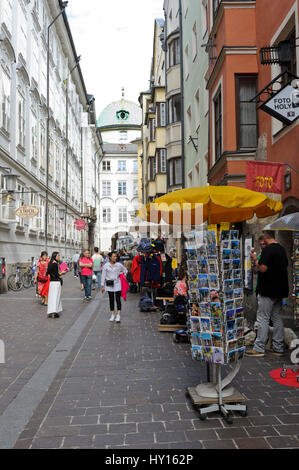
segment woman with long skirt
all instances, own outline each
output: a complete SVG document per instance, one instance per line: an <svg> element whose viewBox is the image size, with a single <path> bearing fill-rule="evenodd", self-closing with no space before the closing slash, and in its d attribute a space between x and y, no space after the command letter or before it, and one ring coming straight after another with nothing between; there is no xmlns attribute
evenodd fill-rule
<svg viewBox="0 0 299 470"><path fill-rule="evenodd" d="M59 252L54 252L49 263L47 273L50 277L50 283L48 299L48 307L47 312L48 318L60 318L60 312L62 312L61 293L62 280L61 276L67 273L67 271L60 272L59 268L60 256Z"/></svg>
<svg viewBox="0 0 299 470"><path fill-rule="evenodd" d="M34 281L36 283L37 281L37 289L38 295L43 298L42 299L42 304L46 306L48 305L47 301L48 297L46 295L42 296L42 292L44 289L45 285L48 280L47 270L49 261L47 251L42 251L40 259L38 263Z"/></svg>

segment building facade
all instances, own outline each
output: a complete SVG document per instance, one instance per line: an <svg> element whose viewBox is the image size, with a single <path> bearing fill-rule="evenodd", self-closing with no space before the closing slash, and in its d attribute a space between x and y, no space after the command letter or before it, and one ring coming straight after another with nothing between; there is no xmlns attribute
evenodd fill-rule
<svg viewBox="0 0 299 470"><path fill-rule="evenodd" d="M153 53L151 70L150 85L150 91L141 94L140 101L143 111L143 115L142 138L144 143L143 167L145 176L144 181L145 202L150 202L163 195L167 192L167 177L166 172L167 168L166 147L166 111L165 88L165 55L162 48L164 37L164 20L160 19L156 19L154 29Z"/></svg>
<svg viewBox="0 0 299 470"><path fill-rule="evenodd" d="M184 106L183 94L181 91L182 85L181 76L182 60L181 31L182 9L180 0L164 0L165 28L164 34L165 38L165 53L166 87L167 117L166 136L167 162L168 188L168 192L185 187L184 168L184 148L183 144L184 124L184 116L183 112Z"/></svg>
<svg viewBox="0 0 299 470"><path fill-rule="evenodd" d="M185 162L185 177L186 187L190 187L203 186L207 184L208 163L209 109L209 96L206 84L209 63L208 56L203 46L208 40L207 7L207 0L195 2L187 0L183 0L182 15L182 22L183 78L184 110L185 121L184 136Z"/></svg>
<svg viewBox="0 0 299 470"><path fill-rule="evenodd" d="M141 138L141 127L142 115L140 107L135 103L125 100L123 91L122 99L107 106L101 114L98 120L98 126L101 132L103 143L103 157L100 163L100 173L98 193L99 197L100 224L99 231L100 236L99 245L101 250L106 251L121 246L122 242L126 245L134 242L133 237L130 233L131 221L135 216L138 206L138 147L136 143L131 143Z"/></svg>
<svg viewBox="0 0 299 470"><path fill-rule="evenodd" d="M6 258L8 272L17 263L25 263L33 257L37 257L46 246L49 252L59 250L64 256L69 256L81 246L81 233L75 230L74 222L82 213L82 176L84 149L82 145L82 121L88 122L89 101L65 10L49 30L49 74L47 78L47 37L48 27L62 10L62 2L57 0L49 2L38 0L1 0L0 5L0 187L1 194L0 211L0 255ZM16 209L24 205L38 208L38 215L30 219L22 219L15 215ZM7 185L9 180L14 182L13 193L7 194ZM49 84L49 109L47 105L47 84ZM15 179L9 177L9 173L18 175ZM49 120L49 134L46 132ZM49 215L46 219L46 208Z"/></svg>

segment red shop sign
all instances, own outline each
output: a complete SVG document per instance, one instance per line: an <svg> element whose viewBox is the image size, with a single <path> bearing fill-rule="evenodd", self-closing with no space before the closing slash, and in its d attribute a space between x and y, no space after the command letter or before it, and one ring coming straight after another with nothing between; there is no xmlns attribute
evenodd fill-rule
<svg viewBox="0 0 299 470"><path fill-rule="evenodd" d="M246 187L251 190L264 193L271 193L282 194L283 188L283 164L279 163L259 162L251 161L247 161L246 177Z"/></svg>
<svg viewBox="0 0 299 470"><path fill-rule="evenodd" d="M85 229L86 223L83 219L78 219L74 222L75 228L79 231L81 231Z"/></svg>

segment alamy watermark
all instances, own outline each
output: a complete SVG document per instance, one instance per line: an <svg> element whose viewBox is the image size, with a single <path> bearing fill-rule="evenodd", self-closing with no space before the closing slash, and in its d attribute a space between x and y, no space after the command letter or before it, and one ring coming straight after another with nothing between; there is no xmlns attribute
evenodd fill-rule
<svg viewBox="0 0 299 470"><path fill-rule="evenodd" d="M5 344L3 340L0 340L0 364L4 364L5 362Z"/></svg>
<svg viewBox="0 0 299 470"><path fill-rule="evenodd" d="M294 345L297 346L296 349L293 350L290 357L292 363L297 365L298 364L299 366L299 339L295 339L297 340L294 340Z"/></svg>

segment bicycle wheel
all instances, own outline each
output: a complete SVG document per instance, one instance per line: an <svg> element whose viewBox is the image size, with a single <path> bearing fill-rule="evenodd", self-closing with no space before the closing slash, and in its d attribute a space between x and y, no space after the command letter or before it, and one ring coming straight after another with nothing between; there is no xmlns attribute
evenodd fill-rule
<svg viewBox="0 0 299 470"><path fill-rule="evenodd" d="M23 284L22 280L20 276L16 276L16 274L13 274L8 277L8 288L14 291L19 291L23 288Z"/></svg>
<svg viewBox="0 0 299 470"><path fill-rule="evenodd" d="M22 277L22 280L24 288L28 289L28 288L32 287L32 274L26 273L24 273Z"/></svg>

